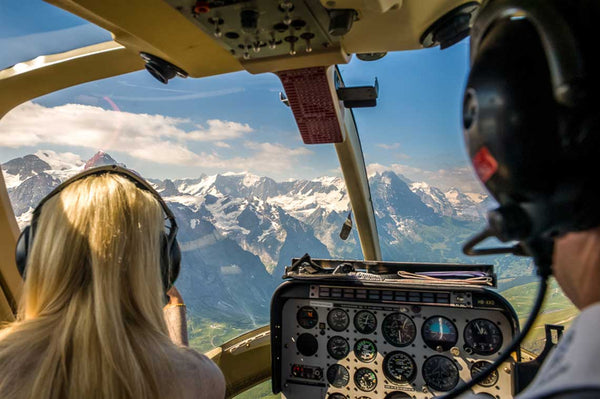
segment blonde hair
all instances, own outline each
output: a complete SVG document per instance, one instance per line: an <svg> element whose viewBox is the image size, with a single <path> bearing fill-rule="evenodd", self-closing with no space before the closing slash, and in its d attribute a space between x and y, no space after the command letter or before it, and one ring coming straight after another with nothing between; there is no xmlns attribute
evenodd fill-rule
<svg viewBox="0 0 600 399"><path fill-rule="evenodd" d="M169 363L169 355L175 347L169 340L162 312L162 288L160 270L160 232L164 228L161 206L151 194L138 188L126 177L111 173L84 178L71 184L44 204L36 229L35 237L28 261L26 278L17 321L0 330L0 398L160 398L177 394L179 388L171 382L176 380Z"/></svg>

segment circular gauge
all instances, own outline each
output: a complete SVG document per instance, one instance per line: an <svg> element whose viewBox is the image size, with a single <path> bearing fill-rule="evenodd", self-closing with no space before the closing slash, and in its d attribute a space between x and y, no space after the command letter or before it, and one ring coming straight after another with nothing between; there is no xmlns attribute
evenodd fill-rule
<svg viewBox="0 0 600 399"><path fill-rule="evenodd" d="M404 392L400 392L396 391L398 392L392 392L385 396L385 399L412 399L412 396Z"/></svg>
<svg viewBox="0 0 600 399"><path fill-rule="evenodd" d="M396 383L404 383L413 381L417 372L416 364L409 354L399 351L394 351L386 355L383 362L383 372L388 379Z"/></svg>
<svg viewBox="0 0 600 399"><path fill-rule="evenodd" d="M469 322L465 328L464 333L465 344L472 349L476 353L482 355L489 355L493 354L499 350L503 341L502 333L495 323L486 319L476 319Z"/></svg>
<svg viewBox="0 0 600 399"><path fill-rule="evenodd" d="M341 388L346 386L350 380L350 376L348 370L343 366L338 364L334 364L328 368L327 373L327 379L329 383L333 386L337 388Z"/></svg>
<svg viewBox="0 0 600 399"><path fill-rule="evenodd" d="M376 357L377 353L377 348L375 344L371 340L367 339L361 339L356 342L354 347L354 351L355 355L360 361L365 362L369 362L373 361Z"/></svg>
<svg viewBox="0 0 600 399"><path fill-rule="evenodd" d="M318 348L318 342L316 338L312 335L308 333L304 333L297 337L296 344L298 352L305 356L312 356L317 352Z"/></svg>
<svg viewBox="0 0 600 399"><path fill-rule="evenodd" d="M332 330L337 331L343 331L348 327L349 323L349 317L346 311L339 308L335 308L328 313L327 320L329 326Z"/></svg>
<svg viewBox="0 0 600 399"><path fill-rule="evenodd" d="M499 376L498 372L499 371L495 370L488 375L478 384L484 387L489 387L493 386L498 382ZM474 378L481 372L491 364L490 362L482 361L477 361L472 365L470 370L472 378Z"/></svg>
<svg viewBox="0 0 600 399"><path fill-rule="evenodd" d="M437 355L428 358L423 364L422 369L422 373L426 384L432 389L438 391L450 391L459 383L459 370L453 361L444 356Z"/></svg>
<svg viewBox="0 0 600 399"><path fill-rule="evenodd" d="M422 327L422 334L424 342L431 348L440 352L449 350L451 348L455 345L458 339L458 334L455 325L447 318L440 316L434 316L425 321Z"/></svg>
<svg viewBox="0 0 600 399"><path fill-rule="evenodd" d="M416 326L410 317L402 313L391 313L382 321L382 333L387 342L394 346L401 347L406 346L413 342L416 336Z"/></svg>
<svg viewBox="0 0 600 399"><path fill-rule="evenodd" d="M347 399L347 398L344 394L338 393L333 393L328 396L328 399Z"/></svg>
<svg viewBox="0 0 600 399"><path fill-rule="evenodd" d="M334 359L339 360L347 356L350 350L349 342L343 337L339 336L335 336L330 338L327 344L327 350L329 355Z"/></svg>
<svg viewBox="0 0 600 399"><path fill-rule="evenodd" d="M366 310L362 310L357 312L354 318L354 323L356 330L362 334L369 334L373 333L376 329L377 325L377 321L376 316L371 312Z"/></svg>
<svg viewBox="0 0 600 399"><path fill-rule="evenodd" d="M316 310L312 307L308 306L304 306L298 310L297 315L297 321L300 326L306 329L314 328L318 322L318 314Z"/></svg>
<svg viewBox="0 0 600 399"><path fill-rule="evenodd" d="M377 384L377 377L373 371L367 368L359 368L354 375L354 381L358 388L363 391L368 392L372 391L376 388Z"/></svg>

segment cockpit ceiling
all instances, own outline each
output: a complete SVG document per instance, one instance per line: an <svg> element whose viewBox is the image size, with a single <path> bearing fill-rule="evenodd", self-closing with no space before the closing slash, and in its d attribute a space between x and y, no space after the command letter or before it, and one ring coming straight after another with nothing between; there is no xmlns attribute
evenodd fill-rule
<svg viewBox="0 0 600 399"><path fill-rule="evenodd" d="M345 63L349 60L349 54L397 51L421 48L420 38L428 27L449 11L470 1L460 0L238 0L138 0L116 1L76 0L49 0L47 1L114 33L114 40L135 53L144 52L158 56L176 65L193 77L199 77L226 73L244 69L252 73L258 73ZM349 31L342 35L329 34L328 11L356 9L356 16ZM279 22L289 27L280 25L280 29L274 28Z"/></svg>

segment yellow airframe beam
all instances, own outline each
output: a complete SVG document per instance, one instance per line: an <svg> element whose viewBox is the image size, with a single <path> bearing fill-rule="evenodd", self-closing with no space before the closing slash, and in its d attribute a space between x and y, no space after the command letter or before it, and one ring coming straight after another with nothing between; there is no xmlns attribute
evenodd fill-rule
<svg viewBox="0 0 600 399"><path fill-rule="evenodd" d="M365 260L382 260L379 238L365 163L358 133L352 110L344 108L342 101L336 101L336 112L340 121L344 142L334 144L337 153L350 201L355 223L359 237L363 254ZM337 100L336 79L343 83L337 67L332 67L327 70L329 84L333 98Z"/></svg>
<svg viewBox="0 0 600 399"><path fill-rule="evenodd" d="M271 378L271 373L270 326L267 325L241 335L214 349L205 354L219 366L225 377L226 383L226 399L232 398L258 384Z"/></svg>
<svg viewBox="0 0 600 399"><path fill-rule="evenodd" d="M16 312L17 301L20 296L22 287L22 280L15 266L15 246L19 230L8 195L4 179L2 172L0 172L0 254L3 254L0 258L0 322L7 321L12 321Z"/></svg>
<svg viewBox="0 0 600 399"><path fill-rule="evenodd" d="M13 108L24 102L61 89L87 82L136 71L144 68L144 62L138 54L113 41L109 41L56 54L41 56L29 61L16 64L12 67L0 71L0 118Z"/></svg>

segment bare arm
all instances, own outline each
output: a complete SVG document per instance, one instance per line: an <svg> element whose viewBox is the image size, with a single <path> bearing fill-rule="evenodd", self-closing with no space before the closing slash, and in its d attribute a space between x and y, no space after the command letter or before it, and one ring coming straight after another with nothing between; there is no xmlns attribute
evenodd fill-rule
<svg viewBox="0 0 600 399"><path fill-rule="evenodd" d="M181 295L174 285L167 293L170 299L168 304L163 309L165 320L171 340L176 344L182 346L189 346L187 330L186 308Z"/></svg>

